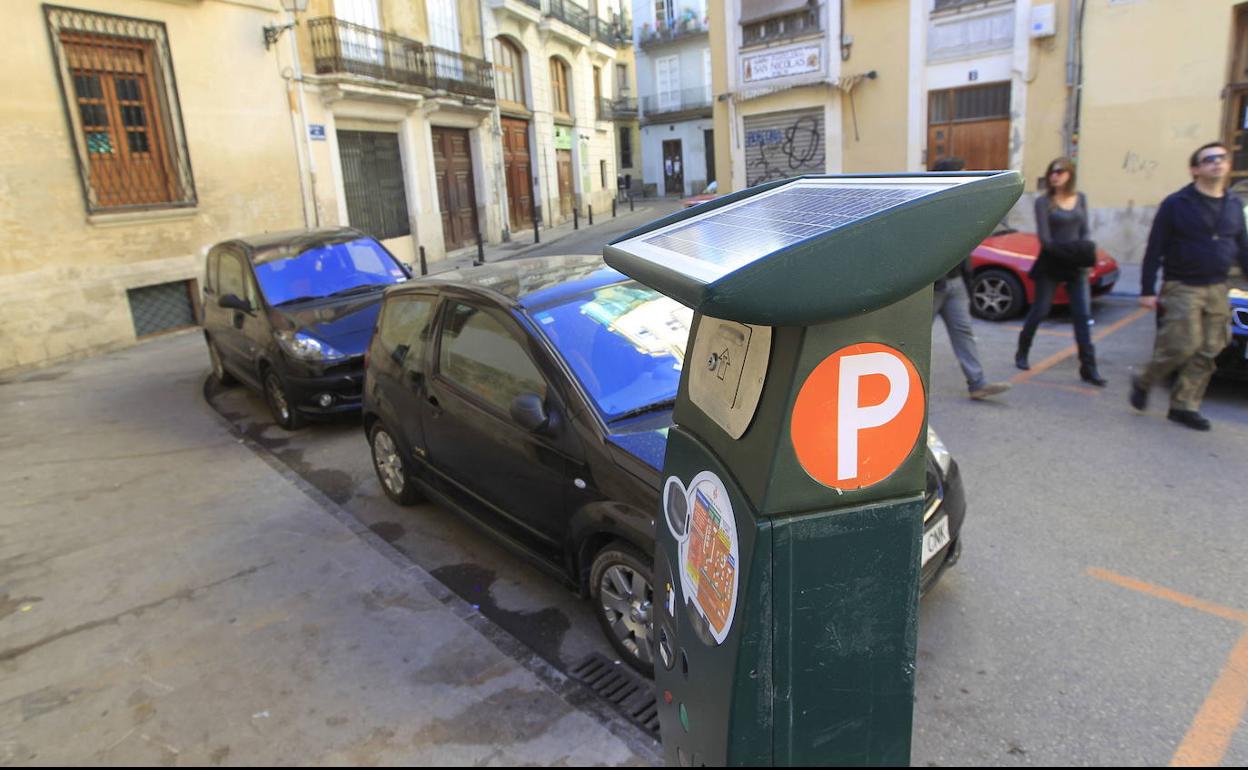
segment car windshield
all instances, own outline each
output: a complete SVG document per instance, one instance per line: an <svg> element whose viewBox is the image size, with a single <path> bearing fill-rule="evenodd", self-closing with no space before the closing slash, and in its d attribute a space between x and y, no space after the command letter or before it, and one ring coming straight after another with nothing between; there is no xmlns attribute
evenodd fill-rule
<svg viewBox="0 0 1248 770"><path fill-rule="evenodd" d="M654 410L670 407L676 395L692 320L692 310L651 289L630 280L597 289L533 313L539 327L581 382L602 415L608 422Z"/></svg>
<svg viewBox="0 0 1248 770"><path fill-rule="evenodd" d="M401 265L379 244L371 238L359 238L354 240L315 246L295 254L280 254L267 259L263 254L256 259L255 273L263 293L270 305L276 306L296 301L329 297L405 281L407 277Z"/></svg>

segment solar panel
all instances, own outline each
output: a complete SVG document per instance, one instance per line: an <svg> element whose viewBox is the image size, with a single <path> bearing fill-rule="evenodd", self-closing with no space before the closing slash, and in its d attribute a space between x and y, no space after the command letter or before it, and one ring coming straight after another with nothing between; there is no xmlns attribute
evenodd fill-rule
<svg viewBox="0 0 1248 770"><path fill-rule="evenodd" d="M768 191L616 244L619 248L708 283L779 250L822 235L873 214L969 181L966 177L911 177L905 178L806 179L792 182Z"/></svg>

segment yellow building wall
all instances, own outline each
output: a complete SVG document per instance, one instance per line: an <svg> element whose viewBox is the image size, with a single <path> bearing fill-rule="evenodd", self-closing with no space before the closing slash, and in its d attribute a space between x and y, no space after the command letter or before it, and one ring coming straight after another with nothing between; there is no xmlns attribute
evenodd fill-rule
<svg viewBox="0 0 1248 770"><path fill-rule="evenodd" d="M1093 236L1119 244L1115 257L1135 262L1141 258L1152 216L1163 197L1189 183L1188 160L1191 152L1203 143L1221 139L1223 108L1221 92L1226 83L1230 63L1234 0L1141 0L1122 4L1088 3L1084 29L1085 66L1078 157L1079 182L1093 209Z"/></svg>
<svg viewBox="0 0 1248 770"><path fill-rule="evenodd" d="M909 0L845 0L845 30L855 38L848 59L842 62L843 78L875 71L878 77L859 81L852 90L852 109L848 93L842 99L843 173L888 172L906 171L907 121L909 90Z"/></svg>
<svg viewBox="0 0 1248 770"><path fill-rule="evenodd" d="M74 0L74 8L165 22L198 202L193 208L88 216L42 7L36 0L7 0L0 40L7 62L0 76L0 288L0 371L40 364L134 343L135 335L126 289L192 278L202 283L205 251L212 244L234 236L303 226L303 216L288 97L272 52L263 48L262 28L279 20L276 1L250 0L175 3L146 0Z"/></svg>

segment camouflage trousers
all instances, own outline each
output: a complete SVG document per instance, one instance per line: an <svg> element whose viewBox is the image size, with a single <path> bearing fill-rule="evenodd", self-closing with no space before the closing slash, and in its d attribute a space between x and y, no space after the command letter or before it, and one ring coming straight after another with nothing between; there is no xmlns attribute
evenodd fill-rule
<svg viewBox="0 0 1248 770"><path fill-rule="evenodd" d="M1230 341L1230 313L1228 299L1228 284L1224 282L1206 286L1193 286L1174 281L1165 281L1159 294L1160 315L1152 359L1136 378L1136 384L1147 389L1164 380L1177 370L1177 377L1171 391L1171 409L1198 411L1215 366L1215 359Z"/></svg>

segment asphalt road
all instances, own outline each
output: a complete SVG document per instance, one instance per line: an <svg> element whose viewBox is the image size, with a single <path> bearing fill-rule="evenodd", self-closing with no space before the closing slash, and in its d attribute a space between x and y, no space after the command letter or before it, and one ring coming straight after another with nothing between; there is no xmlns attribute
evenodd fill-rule
<svg viewBox="0 0 1248 770"><path fill-rule="evenodd" d="M969 502L962 559L925 598L921 610L912 761L917 766L992 765L1161 765L1180 761L1231 766L1248 764L1248 727L1243 722L1248 693L1248 527L1241 505L1248 430L1248 384L1214 381L1204 409L1215 430L1200 434L1165 420L1165 393L1154 392L1150 412L1138 414L1127 405L1128 367L1147 359L1152 343L1152 317L1140 311L1133 296L1112 295L1094 303L1101 370L1111 383L1102 391L1078 380L1068 320L1060 313L1044 324L1033 348L1031 373L1017 372L1011 362L1019 324L975 322L982 358L991 379L1016 378L1014 390L990 402L970 402L942 326L935 326L930 419L962 466ZM540 654L565 670L591 652L611 653L586 602L454 514L427 504L404 510L385 499L372 472L366 442L356 420L319 424L290 435L271 425L260 396L236 387L209 396L219 411L379 534ZM557 244L560 253L591 253L614 234L596 227L594 241L566 238ZM1136 273L1129 266L1119 287L1131 291Z"/></svg>

